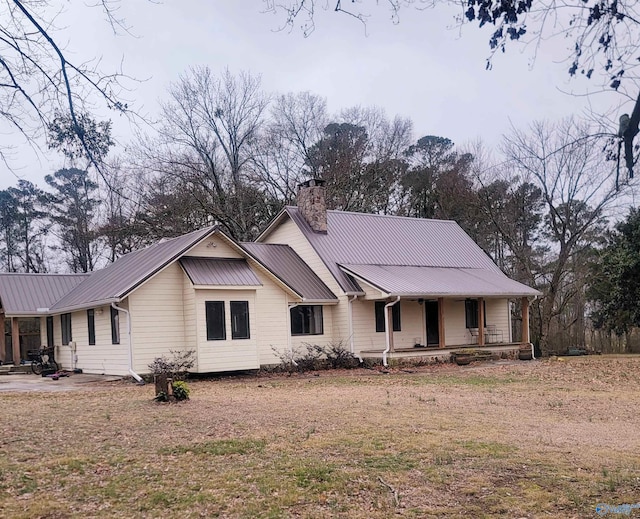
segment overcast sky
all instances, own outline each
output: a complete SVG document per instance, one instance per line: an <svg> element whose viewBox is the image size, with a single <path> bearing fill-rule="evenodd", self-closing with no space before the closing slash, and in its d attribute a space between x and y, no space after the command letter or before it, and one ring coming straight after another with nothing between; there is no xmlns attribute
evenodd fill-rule
<svg viewBox="0 0 640 519"><path fill-rule="evenodd" d="M263 11L263 1L194 0L166 1L160 4L142 0L125 0L119 12L127 21L133 35L114 35L98 9L90 9L77 1L58 17L58 25L64 27L56 37L66 44L68 54L79 61L97 56L102 58L101 69L108 73L122 62L126 73L145 81L134 84L126 96L136 110L153 117L169 85L191 65L208 65L215 73L227 67L233 72L247 70L262 77L264 91L278 93L309 91L327 98L330 113L355 105L382 107L390 118L397 114L413 119L415 139L428 134L448 137L458 145L479 138L494 147L511 126L522 127L537 119L554 119L573 114L583 115L590 102L584 97L576 97L562 92L584 92L600 85L569 79L563 46L572 42L560 39L539 49L536 62L531 64L531 53L515 45L494 59L492 71L485 70L489 33L467 25L461 32L455 26L456 7L448 6L426 11L404 10L397 25L392 23L385 2L373 10L366 27L349 16L324 10L317 11L315 32L306 39L299 30L277 31L284 18ZM44 186L43 176L63 167L62 157L48 153L39 157L28 148L19 147L12 160L13 173L0 163L0 189L16 183L18 176ZM115 154L120 152L133 133L125 118L114 116ZM600 111L612 99L590 98Z"/></svg>

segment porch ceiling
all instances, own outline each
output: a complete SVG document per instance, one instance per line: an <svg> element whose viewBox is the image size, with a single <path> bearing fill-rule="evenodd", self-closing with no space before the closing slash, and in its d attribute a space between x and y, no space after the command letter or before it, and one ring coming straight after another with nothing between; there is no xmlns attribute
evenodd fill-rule
<svg viewBox="0 0 640 519"><path fill-rule="evenodd" d="M431 298L438 297L520 297L541 295L538 291L516 281L510 279L500 272L485 269L387 265L360 265L344 264L339 267L346 273L369 284L390 296Z"/></svg>

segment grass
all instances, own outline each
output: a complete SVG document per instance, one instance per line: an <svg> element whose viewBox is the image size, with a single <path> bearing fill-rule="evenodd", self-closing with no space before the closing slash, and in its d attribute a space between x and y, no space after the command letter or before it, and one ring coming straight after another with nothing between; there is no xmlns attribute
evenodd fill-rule
<svg viewBox="0 0 640 519"><path fill-rule="evenodd" d="M381 518L392 517L594 517L598 502L616 506L640 501L640 416L640 358L602 356L560 361L475 365L471 369L443 365L382 374L367 370L262 378L243 377L191 382L191 401L171 405L152 402L153 388L121 383L88 387L73 393L0 393L3 419L0 425L0 518L158 517L163 516L253 518L309 517Z"/></svg>

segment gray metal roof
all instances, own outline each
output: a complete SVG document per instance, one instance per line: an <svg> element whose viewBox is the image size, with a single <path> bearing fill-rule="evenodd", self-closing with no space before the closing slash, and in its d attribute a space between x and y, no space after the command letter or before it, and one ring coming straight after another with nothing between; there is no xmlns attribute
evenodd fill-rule
<svg viewBox="0 0 640 519"><path fill-rule="evenodd" d="M261 282L244 259L186 257L182 257L179 261L184 270L194 285L227 286L261 286Z"/></svg>
<svg viewBox="0 0 640 519"><path fill-rule="evenodd" d="M15 316L38 315L38 309L48 309L57 301L72 290L89 277L89 274L25 274L4 273L0 275L0 301L6 316Z"/></svg>
<svg viewBox="0 0 640 519"><path fill-rule="evenodd" d="M339 268L339 264L352 265L378 265L421 266L466 269L484 269L490 272L502 273L491 259L454 221L436 220L335 211L327 211L327 234L314 233L296 207L287 207L285 211L301 230L312 246L336 279L342 289L348 293L363 292L356 282Z"/></svg>
<svg viewBox="0 0 640 519"><path fill-rule="evenodd" d="M273 273L303 297L304 301L337 301L337 297L333 293L300 257L288 245L255 243L242 243L243 247Z"/></svg>
<svg viewBox="0 0 640 519"><path fill-rule="evenodd" d="M341 265L342 269L349 274L354 275L391 296L420 297L443 297L454 296L477 297L503 297L507 296L514 297L532 296L539 295L540 292L507 277L502 272L484 269L440 267L381 265Z"/></svg>
<svg viewBox="0 0 640 519"><path fill-rule="evenodd" d="M124 255L106 268L94 272L84 281L50 308L52 311L59 312L118 301L202 240L217 231L217 227L210 227L175 238L160 242L149 247Z"/></svg>

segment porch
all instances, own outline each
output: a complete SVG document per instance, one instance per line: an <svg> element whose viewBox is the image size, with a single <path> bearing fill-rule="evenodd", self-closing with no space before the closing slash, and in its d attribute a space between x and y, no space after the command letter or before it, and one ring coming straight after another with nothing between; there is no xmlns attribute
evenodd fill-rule
<svg viewBox="0 0 640 519"><path fill-rule="evenodd" d="M530 348L532 344L519 342L492 344L481 346L474 344L453 345L442 348L437 346L406 348L396 349L387 353L385 358L408 362L449 362L453 353L461 353L471 350L480 350L492 353L492 358L518 358L518 354L521 349ZM373 349L360 351L361 358L366 359L384 360L385 356L384 349Z"/></svg>

